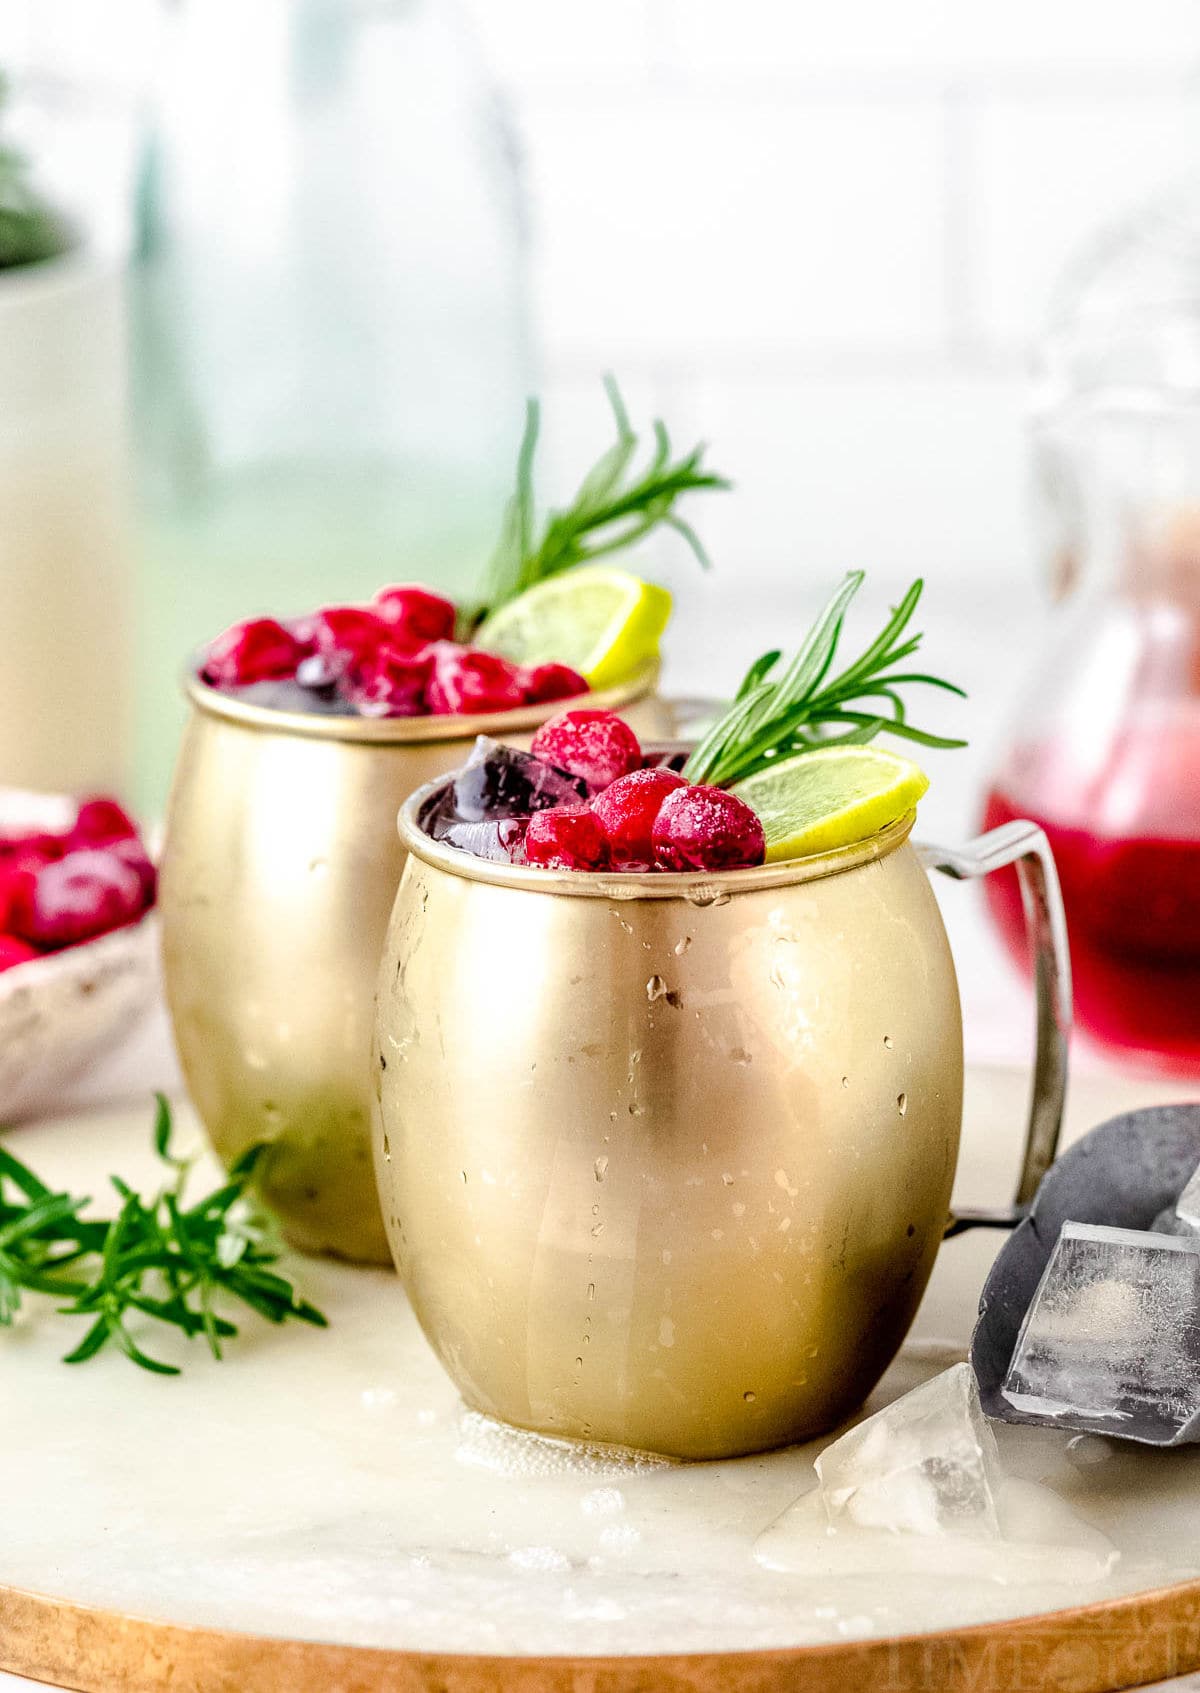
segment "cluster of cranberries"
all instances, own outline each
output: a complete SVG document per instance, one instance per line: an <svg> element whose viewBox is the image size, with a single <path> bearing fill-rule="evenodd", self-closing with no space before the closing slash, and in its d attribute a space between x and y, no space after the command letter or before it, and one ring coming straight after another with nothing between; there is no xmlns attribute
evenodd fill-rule
<svg viewBox="0 0 1200 1693"><path fill-rule="evenodd" d="M308 703L374 717L489 713L588 693L586 679L568 666L552 662L528 667L453 640L457 614L454 603L415 584L381 589L370 605L333 606L287 623L264 617L233 625L211 644L200 662L200 678L217 689L239 689L267 683L294 684L300 707Z"/></svg>
<svg viewBox="0 0 1200 1693"><path fill-rule="evenodd" d="M0 972L52 951L94 939L100 935L135 922L155 902L156 872L132 821L115 801L103 797L83 801L69 830L0 834Z"/></svg>
<svg viewBox="0 0 1200 1693"><path fill-rule="evenodd" d="M675 871L716 871L752 866L764 862L764 832L755 811L732 794L712 786L691 784L671 766L645 758L633 729L615 713L593 709L571 709L551 718L533 739L531 755L511 755L545 767L531 814L518 820L510 816L500 826L508 857L531 865L566 870ZM546 805L558 780L556 803ZM470 832L461 842L470 850Z"/></svg>

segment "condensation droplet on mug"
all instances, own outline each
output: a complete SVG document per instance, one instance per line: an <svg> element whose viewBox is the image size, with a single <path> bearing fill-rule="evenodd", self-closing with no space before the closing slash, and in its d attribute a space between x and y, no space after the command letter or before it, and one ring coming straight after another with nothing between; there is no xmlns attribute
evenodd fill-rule
<svg viewBox="0 0 1200 1693"><path fill-rule="evenodd" d="M743 1399L747 1404L754 1403L757 1396L755 1392L751 1390L746 1390L743 1394Z"/></svg>
<svg viewBox="0 0 1200 1693"><path fill-rule="evenodd" d="M598 1182L603 1182L608 1166L609 1160L607 1155L601 1155L595 1160L593 1168L595 1180Z"/></svg>
<svg viewBox="0 0 1200 1693"><path fill-rule="evenodd" d="M687 951L691 944L691 935L684 935L675 944L673 951L676 956L681 956Z"/></svg>
<svg viewBox="0 0 1200 1693"><path fill-rule="evenodd" d="M592 1238L598 1238L603 1233L604 1227L603 1221L598 1221L591 1227L590 1234Z"/></svg>
<svg viewBox="0 0 1200 1693"><path fill-rule="evenodd" d="M595 1216L599 1214L599 1210L600 1208L598 1203L594 1203L591 1208L592 1215Z"/></svg>
<svg viewBox="0 0 1200 1693"><path fill-rule="evenodd" d="M577 1356L575 1360L575 1367L578 1369L582 1369L583 1365L583 1360L582 1356Z"/></svg>
<svg viewBox="0 0 1200 1693"><path fill-rule="evenodd" d="M905 1116L907 1109L907 1095L904 1091L898 1095L897 1102L897 1107L901 1117Z"/></svg>
<svg viewBox="0 0 1200 1693"><path fill-rule="evenodd" d="M734 1178L731 1172L724 1172L722 1175L722 1181L724 1185L728 1186L733 1184Z"/></svg>
<svg viewBox="0 0 1200 1693"><path fill-rule="evenodd" d="M752 1061L751 1054L743 1048L738 1047L731 1050L729 1057L734 1064L741 1066L746 1066L750 1065Z"/></svg>
<svg viewBox="0 0 1200 1693"><path fill-rule="evenodd" d="M628 1115L635 1118L638 1118L644 1115L644 1108L638 1101L631 1101L628 1106Z"/></svg>
<svg viewBox="0 0 1200 1693"><path fill-rule="evenodd" d="M892 1039L889 1035L885 1035L883 1042L885 1049L889 1050L893 1050L894 1044Z"/></svg>
<svg viewBox="0 0 1200 1693"><path fill-rule="evenodd" d="M391 1162L390 1141L386 1132L383 1137L382 1148L385 1161Z"/></svg>
<svg viewBox="0 0 1200 1693"><path fill-rule="evenodd" d="M309 873L315 876L321 876L327 873L329 868L327 859L319 856L314 858L309 862L308 869Z"/></svg>
<svg viewBox="0 0 1200 1693"><path fill-rule="evenodd" d="M668 992L667 984L661 975L656 974L651 976L646 985L647 1000L652 1003L657 1000L666 996Z"/></svg>
<svg viewBox="0 0 1200 1693"><path fill-rule="evenodd" d="M594 1301L596 1291L594 1282L592 1282L587 1285L587 1297L588 1301Z"/></svg>
<svg viewBox="0 0 1200 1693"><path fill-rule="evenodd" d="M464 1170L460 1170L460 1178L463 1184L466 1185L468 1181L467 1171Z"/></svg>
<svg viewBox="0 0 1200 1693"><path fill-rule="evenodd" d="M841 1085L843 1089L848 1089L849 1085L849 1077L844 1075L841 1077Z"/></svg>

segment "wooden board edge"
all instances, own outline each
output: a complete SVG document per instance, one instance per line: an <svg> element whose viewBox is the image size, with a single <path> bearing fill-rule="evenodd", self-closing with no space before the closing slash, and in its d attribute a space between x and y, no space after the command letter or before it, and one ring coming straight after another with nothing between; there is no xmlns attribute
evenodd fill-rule
<svg viewBox="0 0 1200 1693"><path fill-rule="evenodd" d="M1200 1583L1199 1579L1160 1590L1031 1617L927 1634L801 1648L654 1656L542 1657L459 1655L306 1642L193 1627L129 1616L25 1591L0 1587L0 1669L90 1693L497 1693L698 1693L862 1693L1021 1693L1112 1693L1200 1669Z"/></svg>

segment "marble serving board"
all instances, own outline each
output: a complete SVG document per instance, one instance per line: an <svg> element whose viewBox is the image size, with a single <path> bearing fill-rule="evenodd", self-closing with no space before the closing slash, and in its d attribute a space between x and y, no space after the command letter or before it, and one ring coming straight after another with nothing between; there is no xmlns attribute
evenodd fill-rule
<svg viewBox="0 0 1200 1693"><path fill-rule="evenodd" d="M397 1282L387 1274L297 1258L289 1270L331 1318L328 1332L248 1323L221 1365L181 1343L182 1378L151 1378L114 1354L71 1369L58 1362L75 1330L32 1300L13 1331L0 1334L0 1625L7 1587L111 1613L199 1628L398 1651L538 1657L753 1651L895 1637L1057 1611L1200 1579L1200 1450L1149 1453L1094 1437L996 1425L1001 1455L1010 1474L1047 1484L1121 1553L1111 1573L1087 1585L943 1574L935 1582L906 1570L902 1544L887 1572L800 1579L765 1567L754 1556L760 1535L812 1482L815 1445L730 1462L684 1466L624 1454L579 1451L515 1434L467 1413L422 1339ZM979 1230L946 1243L911 1339L869 1403L873 1410L966 1355L981 1286L1001 1236ZM152 1180L148 1107L58 1121L14 1131L8 1144L49 1180L100 1196L109 1170ZM970 1076L959 1196L965 1204L1004 1198L1016 1167L1027 1082L1015 1072L983 1071ZM1069 1136L1118 1111L1187 1094L1171 1085L1089 1077L1070 1101ZM7 1654L0 1626L0 1666L47 1674L28 1642ZM195 1138L194 1118L180 1108L180 1142Z"/></svg>

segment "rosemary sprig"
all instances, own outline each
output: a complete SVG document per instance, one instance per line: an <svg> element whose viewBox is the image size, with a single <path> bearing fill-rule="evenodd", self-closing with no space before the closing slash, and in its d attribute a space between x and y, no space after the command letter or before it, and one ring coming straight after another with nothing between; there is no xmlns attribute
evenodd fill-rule
<svg viewBox="0 0 1200 1693"><path fill-rule="evenodd" d="M178 1328L187 1338L203 1335L214 1358L222 1358L222 1342L237 1335L237 1326L215 1308L222 1300L235 1299L275 1324L291 1318L326 1327L324 1314L300 1297L290 1283L270 1269L280 1256L267 1218L248 1200L251 1179L263 1147L254 1147L232 1167L227 1182L190 1206L183 1201L191 1160L176 1158L170 1148L172 1123L169 1102L158 1094L153 1140L157 1155L172 1173L167 1185L147 1200L117 1176L110 1178L121 1207L111 1222L81 1216L91 1200L51 1190L6 1148L0 1146L0 1326L10 1326L27 1291L65 1298L59 1314L92 1317L90 1326L63 1362L84 1363L111 1342L139 1367L160 1375L179 1375L177 1367L146 1354L129 1328L130 1318L147 1318Z"/></svg>
<svg viewBox="0 0 1200 1693"><path fill-rule="evenodd" d="M678 532L704 567L710 563L698 535L678 513L677 503L686 493L729 488L729 481L703 467L704 444L674 460L669 435L661 419L653 422L654 450L648 465L639 476L630 469L639 444L615 380L607 375L603 382L616 424L617 439L588 471L568 508L548 512L539 535L532 475L540 428L540 405L534 397L527 402L526 423L518 457L516 490L507 508L501 535L487 572L487 609L491 610L548 576L626 549L661 524Z"/></svg>
<svg viewBox="0 0 1200 1693"><path fill-rule="evenodd" d="M775 679L771 678L783 655L777 650L762 655L749 667L732 704L693 750L683 773L692 781L726 786L746 778L779 758L819 746L867 743L882 731L929 747L956 748L967 743L931 734L910 723L900 689L920 683L965 697L964 690L940 677L900 668L919 648L922 635L904 635L923 591L923 581L914 581L880 633L852 665L830 679L848 606L864 580L864 571L850 572L817 618L796 654ZM883 711L862 708L882 703Z"/></svg>

